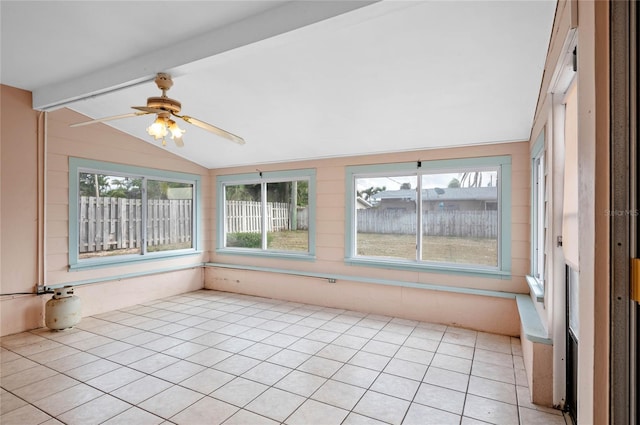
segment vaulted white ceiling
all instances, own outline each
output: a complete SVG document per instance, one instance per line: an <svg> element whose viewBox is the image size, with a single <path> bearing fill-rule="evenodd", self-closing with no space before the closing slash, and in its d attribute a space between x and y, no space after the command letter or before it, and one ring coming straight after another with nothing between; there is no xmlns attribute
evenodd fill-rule
<svg viewBox="0 0 640 425"><path fill-rule="evenodd" d="M182 112L242 136L247 142L241 146L185 123L180 124L186 131L183 149L168 144L165 149L209 168L319 158L529 140L555 11L555 0L469 1L262 1L1 1L1 83L32 91L35 109L54 110L64 105L93 119L132 112L131 106L145 104L147 97L161 94L152 80L158 71L173 74L174 86L167 94L182 103ZM153 120L152 115L108 121L111 126L158 146L145 130Z"/></svg>

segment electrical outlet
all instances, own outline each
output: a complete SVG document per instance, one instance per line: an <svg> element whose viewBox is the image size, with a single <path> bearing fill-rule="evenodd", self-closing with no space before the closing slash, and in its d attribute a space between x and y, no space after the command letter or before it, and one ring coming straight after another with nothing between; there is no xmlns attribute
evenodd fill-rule
<svg viewBox="0 0 640 425"><path fill-rule="evenodd" d="M329 278L328 281L330 283L336 283L336 279L334 278Z"/></svg>
<svg viewBox="0 0 640 425"><path fill-rule="evenodd" d="M39 295L44 295L46 293L45 286L43 285L36 285L36 294Z"/></svg>

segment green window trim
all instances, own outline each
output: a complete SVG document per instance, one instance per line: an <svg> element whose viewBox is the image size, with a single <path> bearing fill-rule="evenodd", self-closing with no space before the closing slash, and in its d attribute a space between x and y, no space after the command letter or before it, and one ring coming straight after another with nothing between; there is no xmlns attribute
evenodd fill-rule
<svg viewBox="0 0 640 425"><path fill-rule="evenodd" d="M346 200L345 263L350 265L397 269L411 271L441 273L491 278L507 280L511 279L511 226L512 222L511 195L512 188L511 181L511 155L426 161L355 166L346 167ZM356 243L356 189L355 180L360 176L383 176L391 174L419 175L423 173L448 171L483 167L495 167L499 170L500 180L498 195L499 203L498 266L494 267L468 264L439 263L424 261L357 256L355 251Z"/></svg>
<svg viewBox="0 0 640 425"><path fill-rule="evenodd" d="M69 157L69 270L73 271L125 265L202 254L200 230L201 226L201 179L199 175L170 171L85 159ZM165 181L172 181L193 184L192 237L192 248L150 252L146 252L145 242L142 244L143 248L140 253L124 255L108 256L100 258L80 259L79 254L79 176L81 172L108 173L124 176L132 176Z"/></svg>
<svg viewBox="0 0 640 425"><path fill-rule="evenodd" d="M293 170L249 173L217 176L216 185L217 190L216 203L218 207L216 211L216 254L233 255L253 257L264 257L293 260L312 261L316 260L316 169L300 169ZM225 247L226 233L226 211L226 200L225 187L232 185L247 185L277 183L302 180L308 181L308 251L288 251L265 248L264 241L260 249L253 248L231 247ZM266 203L266 194L261 201Z"/></svg>
<svg viewBox="0 0 640 425"><path fill-rule="evenodd" d="M531 150L531 183L530 206L531 204L530 219L531 226L530 233L530 274L526 276L526 280L537 302L543 302L545 293L544 270L545 265L543 259L541 263L538 253L540 246L540 213L541 207L540 202L542 201L544 206L545 199L540 200L540 192L537 190L540 178L544 184L545 180L544 175L540 176L539 165L539 161L545 161L545 129L543 129L537 138ZM544 241L541 248L544 250ZM544 194L547 189L543 187ZM544 233L544 224L542 230ZM539 277L542 273L542 279Z"/></svg>

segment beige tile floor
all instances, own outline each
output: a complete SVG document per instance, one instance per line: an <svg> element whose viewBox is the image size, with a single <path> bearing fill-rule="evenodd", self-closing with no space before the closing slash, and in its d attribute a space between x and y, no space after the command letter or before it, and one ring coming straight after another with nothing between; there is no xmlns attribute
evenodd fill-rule
<svg viewBox="0 0 640 425"><path fill-rule="evenodd" d="M447 326L223 292L201 290L83 319L74 329L56 332L44 328L1 338L0 399L2 425L13 424L221 424L431 424L565 424L563 413L531 404L519 339Z"/></svg>

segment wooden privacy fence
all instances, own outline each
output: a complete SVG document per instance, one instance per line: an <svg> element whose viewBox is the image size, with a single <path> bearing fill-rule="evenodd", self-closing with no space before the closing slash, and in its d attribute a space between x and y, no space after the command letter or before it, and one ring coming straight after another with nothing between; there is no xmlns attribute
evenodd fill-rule
<svg viewBox="0 0 640 425"><path fill-rule="evenodd" d="M103 251L118 249L140 248L142 241L142 201L138 199L81 196L79 203L80 226L79 231L79 253ZM192 241L192 200L160 200L154 199L147 202L146 235L148 247L172 244L183 244Z"/></svg>
<svg viewBox="0 0 640 425"><path fill-rule="evenodd" d="M487 238L496 239L498 235L498 211L425 211L422 217L422 229L424 235L465 237L472 238ZM416 234L417 218L415 212L391 210L380 210L374 209L357 209L357 232L362 233L407 234Z"/></svg>
<svg viewBox="0 0 640 425"><path fill-rule="evenodd" d="M260 202L246 201L227 201L226 206L226 233L261 233L262 210ZM266 214L267 232L290 230L290 203L267 202ZM297 224L295 226L297 230L308 229L308 213L307 208L297 208Z"/></svg>
<svg viewBox="0 0 640 425"><path fill-rule="evenodd" d="M297 212L297 230L308 230L309 228L309 211L307 207L298 207Z"/></svg>

